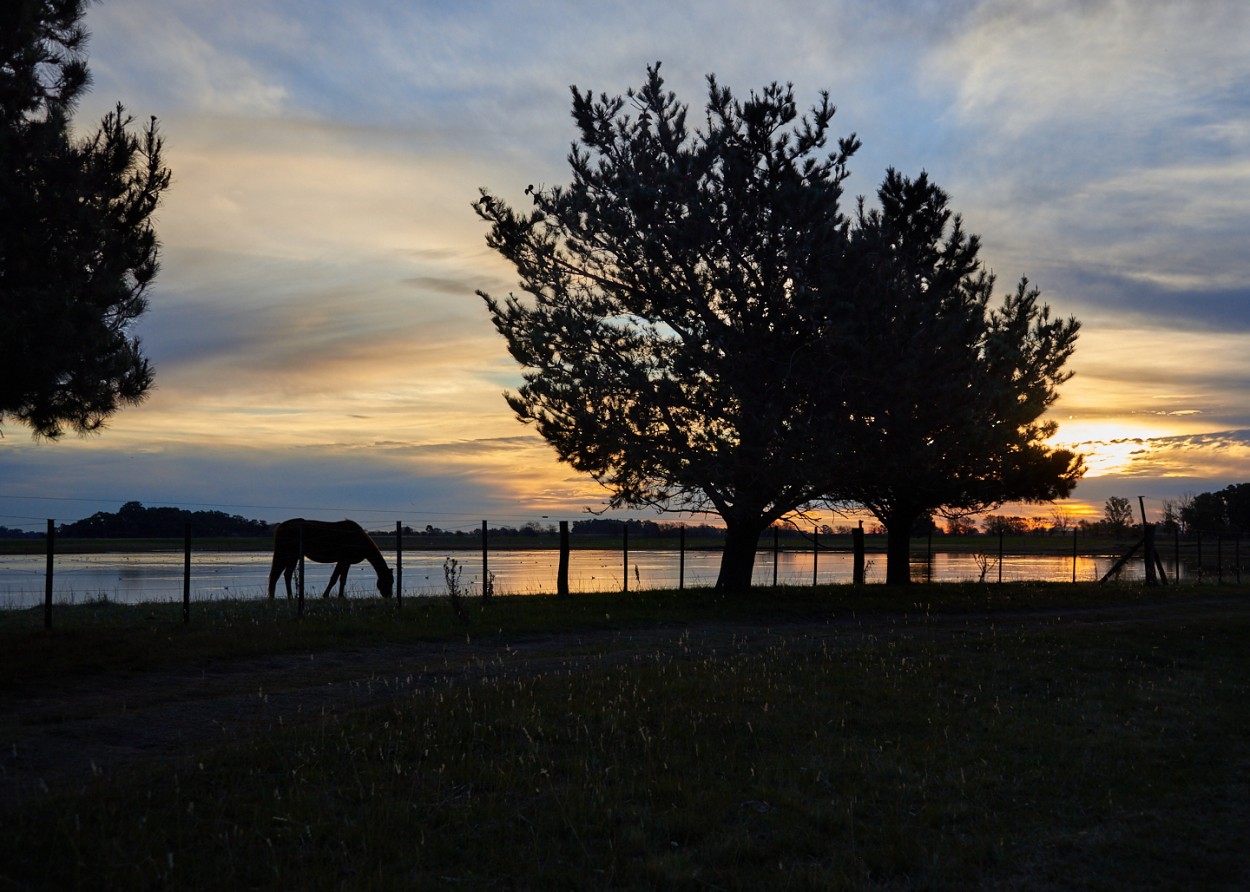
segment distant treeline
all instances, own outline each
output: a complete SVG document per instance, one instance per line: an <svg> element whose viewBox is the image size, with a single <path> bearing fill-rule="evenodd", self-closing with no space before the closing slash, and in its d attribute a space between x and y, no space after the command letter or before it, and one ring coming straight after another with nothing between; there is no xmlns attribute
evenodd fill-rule
<svg viewBox="0 0 1250 892"><path fill-rule="evenodd" d="M99 512L85 519L59 525L56 529L57 535L72 538L175 538L183 536L186 524L190 524L196 537L253 537L270 535L273 527L267 521L250 519L217 511L191 511L170 507L145 507L137 501L126 502L116 513ZM43 537L43 532L22 535L29 537Z"/></svg>
<svg viewBox="0 0 1250 892"><path fill-rule="evenodd" d="M37 539L41 538L46 534L42 531L29 531L0 526L0 539Z"/></svg>
<svg viewBox="0 0 1250 892"><path fill-rule="evenodd" d="M651 538L678 538L684 528L687 536L694 538L724 538L725 530L721 527L704 524L682 524L630 519L626 521L614 519L595 518L572 521L570 525L570 536L621 536L627 523L630 537ZM488 525L488 536L519 537L548 537L557 535L559 530L558 524L531 522L518 527ZM471 536L481 537L481 527L475 527L468 530L447 530L429 525L420 530L404 525L403 529L405 536L432 537ZM390 532L386 530L376 530L377 534Z"/></svg>

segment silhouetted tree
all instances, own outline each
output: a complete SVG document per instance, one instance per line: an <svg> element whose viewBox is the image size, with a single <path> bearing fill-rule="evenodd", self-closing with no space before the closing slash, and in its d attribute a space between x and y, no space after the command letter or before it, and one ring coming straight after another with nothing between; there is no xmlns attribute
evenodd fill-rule
<svg viewBox="0 0 1250 892"><path fill-rule="evenodd" d="M1124 497L1112 496L1107 499L1104 504L1104 521L1109 531L1117 535L1122 535L1133 525L1134 513L1130 500Z"/></svg>
<svg viewBox="0 0 1250 892"><path fill-rule="evenodd" d="M1073 529L1075 522L1075 518L1070 509L1063 507L1056 506L1050 510L1049 515L1052 521L1051 529L1053 533L1060 534L1064 534Z"/></svg>
<svg viewBox="0 0 1250 892"><path fill-rule="evenodd" d="M830 409L838 417L849 408L858 425L858 456L853 475L828 495L864 505L887 530L887 584L909 583L910 536L918 520L933 511L955 514L979 513L1010 501L1043 502L1068 495L1083 472L1081 457L1043 444L1056 431L1056 423L1039 419L1057 397L1057 387L1071 376L1062 369L1073 350L1080 324L1074 319L1054 320L1024 279L996 308L989 306L995 281L979 261L980 240L963 232L961 218L948 208L948 196L923 174L913 180L890 169L877 193L880 208L869 210L861 197L843 275L855 289L850 317L855 363L870 385L833 392ZM838 340L831 364L845 364L845 340ZM845 464L846 444L835 442L831 459Z"/></svg>
<svg viewBox="0 0 1250 892"><path fill-rule="evenodd" d="M474 208L491 226L487 243L516 266L524 296L497 300L482 292L494 324L525 371L523 386L506 399L522 421L533 423L562 459L606 486L613 506L656 506L718 513L727 527L718 586L749 588L759 536L773 521L830 490L832 465L813 446L836 438L839 418L818 408L813 383L823 380L838 303L836 264L844 249L847 220L838 208L848 160L859 144L854 135L825 150L834 109L825 93L807 115L799 116L790 86L771 85L741 102L709 76L704 130L687 128L687 107L665 90L656 64L639 90L614 98L571 90L579 139L569 156L573 179L569 187L529 188L534 209L521 215L484 189Z"/></svg>
<svg viewBox="0 0 1250 892"><path fill-rule="evenodd" d="M1188 530L1194 532L1222 532L1227 524L1227 513L1224 501L1217 492L1205 492L1193 496L1188 505L1182 509L1182 517Z"/></svg>
<svg viewBox="0 0 1250 892"><path fill-rule="evenodd" d="M970 518L957 516L946 519L946 534L952 536L967 536L975 534L977 530L976 524Z"/></svg>
<svg viewBox="0 0 1250 892"><path fill-rule="evenodd" d="M1028 532L1028 522L1025 518L1018 516L989 515L983 520L984 530L987 535L1021 536Z"/></svg>
<svg viewBox="0 0 1250 892"><path fill-rule="evenodd" d="M121 406L142 401L152 382L152 370L129 326L146 308L145 293L157 271L158 244L150 219L170 181L155 120L136 132L122 105L106 116L97 132L79 141L70 136L70 120L75 103L90 82L85 59L84 0L6 0L0 7L0 423L6 415L29 427L36 437L57 438L68 427L79 433L95 431Z"/></svg>
<svg viewBox="0 0 1250 892"><path fill-rule="evenodd" d="M1162 521L1161 526L1164 531L1180 533L1184 527L1180 501L1176 499L1163 499L1162 504Z"/></svg>

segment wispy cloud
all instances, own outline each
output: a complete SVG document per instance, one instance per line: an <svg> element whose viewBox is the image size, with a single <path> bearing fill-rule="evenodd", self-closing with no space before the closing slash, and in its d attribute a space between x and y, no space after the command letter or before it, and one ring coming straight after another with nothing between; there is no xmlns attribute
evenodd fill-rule
<svg viewBox="0 0 1250 892"><path fill-rule="evenodd" d="M1075 135L1089 139L1111 132L1122 137L1107 147L1108 164L1157 151L1159 147L1141 144L1138 139L1175 129L1179 117L1187 124L1218 122L1248 67L1243 37L1250 28L1250 9L1237 2L1216 2L1192 5L1156 0L1070 0L1065 2L1033 1L1007 4L986 1L969 10L957 32L931 56L936 70L957 84L955 111L970 124L994 121L1009 145L1025 135L1039 135L1048 141ZM1037 157L1039 167L1057 165L1062 158Z"/></svg>
<svg viewBox="0 0 1250 892"><path fill-rule="evenodd" d="M122 97L142 98L154 114L183 116L192 114L270 116L280 113L288 106L289 88L267 65L273 54L257 53L265 47L287 45L299 29L293 19L267 14L264 5L185 2L181 0L157 3L125 0L110 5L107 15L90 15L87 22L93 33L90 61L97 83L104 82L119 95L92 99L106 104Z"/></svg>
<svg viewBox="0 0 1250 892"><path fill-rule="evenodd" d="M1244 36L1250 32L1250 6L1229 2L1193 4L1099 0L1095 2L982 3L970 10L952 39L933 45L926 59L931 74L950 87L955 145L966 162L956 167L953 185L977 231L985 232L990 259L1012 278L1026 272L1074 308L1167 319L1169 325L1245 329L1248 258L1239 246L1250 189L1250 60Z"/></svg>

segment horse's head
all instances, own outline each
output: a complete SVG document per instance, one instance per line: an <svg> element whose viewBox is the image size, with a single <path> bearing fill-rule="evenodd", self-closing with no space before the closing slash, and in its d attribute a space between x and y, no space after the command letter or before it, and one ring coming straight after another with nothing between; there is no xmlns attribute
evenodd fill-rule
<svg viewBox="0 0 1250 892"><path fill-rule="evenodd" d="M378 590L384 598L389 598L393 595L394 577L393 571L388 568L378 574L377 585Z"/></svg>

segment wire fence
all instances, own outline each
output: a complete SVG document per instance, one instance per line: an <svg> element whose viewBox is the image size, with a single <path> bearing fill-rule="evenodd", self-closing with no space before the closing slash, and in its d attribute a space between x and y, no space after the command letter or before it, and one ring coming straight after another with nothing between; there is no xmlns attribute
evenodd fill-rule
<svg viewBox="0 0 1250 892"><path fill-rule="evenodd" d="M550 536L533 536L529 547L518 547L515 537L503 548L493 547L488 523L483 521L456 547L430 546L400 522L392 534L374 536L394 570L396 605L402 607L402 598L446 594L448 560L462 573L465 593L482 596L696 587L715 584L721 552L715 547L686 548L684 536L670 547L630 547L629 525L622 522L619 542L605 545L601 536L588 545L567 538L567 523L557 545ZM45 625L51 627L53 605L98 601L142 602L182 600L184 621L189 621L192 601L267 597L271 555L267 551L241 552L197 545L188 525L181 553L169 550L87 554L72 552L58 554L55 524L47 520L46 554L0 555L0 608L45 607ZM1124 561L1125 546L1108 549L1106 542L1073 533L1068 542L1030 543L1027 551L1000 536L986 536L972 548L962 539L958 551L939 540L912 540L911 577L916 582L1095 582L1107 579L1149 580L1148 564L1142 559ZM758 551L753 580L754 585L815 585L884 582L884 543L870 539L859 570L849 536L817 536L785 540L776 535ZM1157 541L1154 566L1162 583L1241 583L1244 564L1241 535L1197 534L1184 538L1177 534ZM328 571L306 564L295 584L302 597L319 595ZM376 595L367 565L356 571L350 595Z"/></svg>

